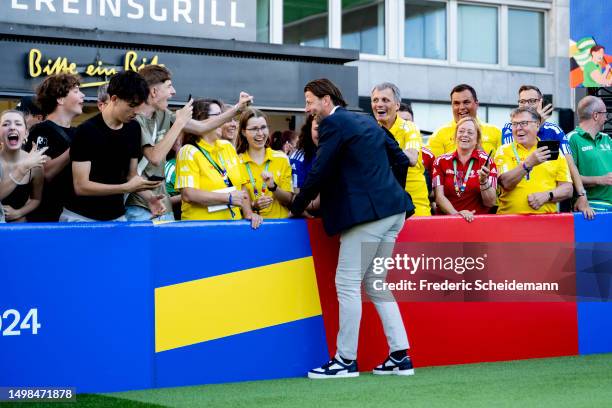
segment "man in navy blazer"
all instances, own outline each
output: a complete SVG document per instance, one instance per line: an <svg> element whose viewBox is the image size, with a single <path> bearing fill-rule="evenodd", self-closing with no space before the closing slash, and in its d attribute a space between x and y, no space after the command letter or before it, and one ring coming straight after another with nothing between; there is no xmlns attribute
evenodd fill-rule
<svg viewBox="0 0 612 408"><path fill-rule="evenodd" d="M337 339L337 353L332 360L308 373L309 378L355 377L359 375L356 358L361 311L361 282L365 280L366 292L375 305L380 316L389 345L389 357L373 370L375 374L413 375L414 370L407 352L409 344L397 303L389 290L374 290L373 279L385 279L385 274L373 275L371 265L374 257L390 257L398 234L402 228L407 214L414 210L411 200L394 175L403 171L404 178L407 165L415 165L415 157L408 158L393 139L371 117L347 111L341 92L332 82L326 79L310 81L305 87L306 112L316 116L319 123L319 142L317 156L303 186L291 205L292 214L301 215L309 203L320 193L320 204L325 230L330 235L340 234L340 250L335 282L339 301L339 331Z"/></svg>

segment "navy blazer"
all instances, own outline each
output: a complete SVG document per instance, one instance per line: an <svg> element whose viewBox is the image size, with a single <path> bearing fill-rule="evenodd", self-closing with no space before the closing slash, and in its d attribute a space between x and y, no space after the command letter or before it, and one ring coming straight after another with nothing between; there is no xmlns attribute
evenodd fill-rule
<svg viewBox="0 0 612 408"><path fill-rule="evenodd" d="M412 213L414 208L410 197L393 173L403 173L404 180L409 161L393 137L383 130L372 117L348 111L339 107L333 114L322 120L319 126L319 144L316 158L302 188L291 205L291 213L300 215L309 203L320 193L321 209L324 227L328 235L334 235L362 223L373 221L404 212Z"/></svg>

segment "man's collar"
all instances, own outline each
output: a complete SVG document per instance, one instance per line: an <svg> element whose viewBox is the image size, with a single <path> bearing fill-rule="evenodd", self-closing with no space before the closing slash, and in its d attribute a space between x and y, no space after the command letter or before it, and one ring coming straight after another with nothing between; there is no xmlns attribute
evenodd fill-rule
<svg viewBox="0 0 612 408"><path fill-rule="evenodd" d="M337 105L335 106L333 107L335 108L333 108L328 116L330 116L334 114L336 110L341 106Z"/></svg>

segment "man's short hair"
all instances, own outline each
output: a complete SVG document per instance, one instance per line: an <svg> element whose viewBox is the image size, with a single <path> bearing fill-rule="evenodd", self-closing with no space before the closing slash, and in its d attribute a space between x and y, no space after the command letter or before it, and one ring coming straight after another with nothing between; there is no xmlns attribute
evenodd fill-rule
<svg viewBox="0 0 612 408"><path fill-rule="evenodd" d="M374 86L371 92L372 95L374 91L382 91L386 89L391 89L394 97L394 102L399 103L401 102L401 96L399 88L394 84L389 82L384 82Z"/></svg>
<svg viewBox="0 0 612 408"><path fill-rule="evenodd" d="M348 106L339 90L329 79L324 78L311 81L304 87L304 92L309 91L319 98L323 98L325 95L329 95L334 105L344 107Z"/></svg>
<svg viewBox="0 0 612 408"><path fill-rule="evenodd" d="M589 52L591 54L595 52L597 52L604 49L604 47L600 45L595 45L597 46L592 47Z"/></svg>
<svg viewBox="0 0 612 408"><path fill-rule="evenodd" d="M139 70L138 72L146 81L149 87L166 82L167 80L171 80L171 72L165 67L157 65L148 65Z"/></svg>
<svg viewBox="0 0 612 408"><path fill-rule="evenodd" d="M111 77L107 90L109 97L116 96L120 99L132 104L140 105L142 103L146 102L149 94L149 88L144 78L139 74L133 71L123 71L115 74Z"/></svg>
<svg viewBox="0 0 612 408"><path fill-rule="evenodd" d="M27 115L44 115L40 107L33 96L25 96L20 99L20 101L15 108L15 109L22 112Z"/></svg>
<svg viewBox="0 0 612 408"><path fill-rule="evenodd" d="M518 115L522 113L528 113L531 115L532 119L540 123L542 122L542 118L540 114L537 111L537 110L531 107L519 107L512 110L510 116L511 119Z"/></svg>
<svg viewBox="0 0 612 408"><path fill-rule="evenodd" d="M577 115L579 120L582 121L591 119L594 112L596 112L600 103L604 104L600 98L590 95L588 95L580 100L577 106Z"/></svg>
<svg viewBox="0 0 612 408"><path fill-rule="evenodd" d="M109 98L108 89L108 84L104 84L98 88L97 95L97 101L100 102L107 102L110 97Z"/></svg>
<svg viewBox="0 0 612 408"><path fill-rule="evenodd" d="M413 110L411 104L402 102L403 103L400 103L399 111L402 112L409 112L411 116L414 116Z"/></svg>
<svg viewBox="0 0 612 408"><path fill-rule="evenodd" d="M456 86L451 90L450 94L451 100L454 93L459 93L467 90L471 93L474 100L474 101L478 101L477 95L475 89L471 86L467 84L460 84Z"/></svg>
<svg viewBox="0 0 612 408"><path fill-rule="evenodd" d="M519 94L525 91L532 90L533 90L537 92L540 98L542 98L543 95L538 87L531 85L523 85L519 88L518 93Z"/></svg>
<svg viewBox="0 0 612 408"><path fill-rule="evenodd" d="M80 85L80 79L77 75L63 73L47 77L36 89L36 99L45 116L55 111L58 105L57 99L67 96L71 89Z"/></svg>

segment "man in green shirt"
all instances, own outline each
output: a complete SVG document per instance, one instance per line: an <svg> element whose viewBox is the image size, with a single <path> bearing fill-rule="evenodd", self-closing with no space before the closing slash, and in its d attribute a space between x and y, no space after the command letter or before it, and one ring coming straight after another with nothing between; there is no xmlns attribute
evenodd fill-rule
<svg viewBox="0 0 612 408"><path fill-rule="evenodd" d="M605 104L600 98L593 96L586 96L578 104L577 112L579 120L579 126L569 134L569 143L575 163L578 169L585 187L588 200L592 208L597 212L612 211L612 138L608 135L601 132L608 116Z"/></svg>

